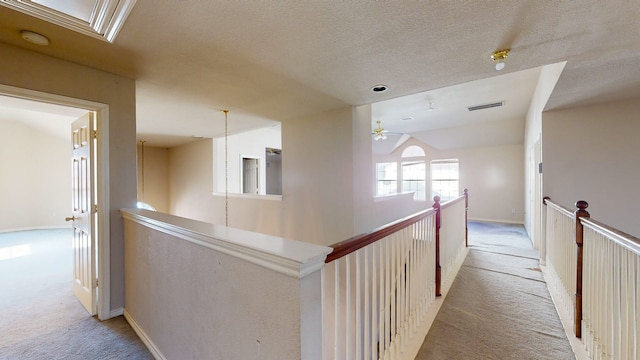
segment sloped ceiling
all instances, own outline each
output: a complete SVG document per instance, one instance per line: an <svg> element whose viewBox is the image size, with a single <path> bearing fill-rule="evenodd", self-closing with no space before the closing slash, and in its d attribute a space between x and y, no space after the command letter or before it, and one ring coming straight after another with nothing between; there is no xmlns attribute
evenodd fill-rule
<svg viewBox="0 0 640 360"><path fill-rule="evenodd" d="M543 65L567 61L567 65L547 105L547 110L607 101L640 98L640 61L640 2L634 0L586 1L482 1L380 2L358 1L344 2L256 1L164 1L138 0L113 45L63 28L0 6L0 42L24 48L136 79L138 134L152 145L171 146L191 139L192 135L212 137L222 134L223 116L219 109L231 109L231 132L287 121L304 115L351 105L368 104L528 70L533 71ZM505 129L521 132L521 127L495 116L481 121L488 134L512 137ZM47 48L23 42L19 33L23 28L49 36L51 43ZM497 73L489 57L494 50L511 48L506 68ZM509 91L530 91L530 87L509 80ZM427 142L433 142L433 129L414 134ZM387 84L389 91L375 94L369 89L376 84ZM443 112L447 101L444 95L433 103ZM487 93L495 92L488 83L480 86Z"/></svg>

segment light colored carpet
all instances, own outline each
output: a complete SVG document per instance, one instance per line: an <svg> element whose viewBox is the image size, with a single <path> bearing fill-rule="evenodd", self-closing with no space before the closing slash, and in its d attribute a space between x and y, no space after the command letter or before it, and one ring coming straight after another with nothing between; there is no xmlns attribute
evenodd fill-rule
<svg viewBox="0 0 640 360"><path fill-rule="evenodd" d="M533 249L522 226L502 224L469 222L469 253L448 294L417 356L417 360L465 359L552 360L575 359L539 268L538 252Z"/></svg>
<svg viewBox="0 0 640 360"><path fill-rule="evenodd" d="M88 314L72 294L72 260L71 237L72 233L70 229L56 229L52 230L37 230L8 233L0 233L0 359L137 359L154 359L122 316L102 322Z"/></svg>

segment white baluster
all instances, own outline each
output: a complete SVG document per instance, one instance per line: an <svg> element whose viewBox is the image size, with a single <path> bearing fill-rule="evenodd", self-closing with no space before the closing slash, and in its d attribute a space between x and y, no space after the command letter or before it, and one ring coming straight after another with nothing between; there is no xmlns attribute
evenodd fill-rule
<svg viewBox="0 0 640 360"><path fill-rule="evenodd" d="M361 311L362 311L361 304L361 268L360 259L362 255L362 249L355 253L356 259L356 279L355 277L356 285L355 308L355 324L354 326L356 339L355 340L355 359L362 359L362 321L361 323L362 318Z"/></svg>
<svg viewBox="0 0 640 360"><path fill-rule="evenodd" d="M370 335L371 331L370 304L370 288L371 290L370 281L370 271L369 267L370 263L369 256L369 249L374 247L371 245L363 248L364 264L364 307L363 314L364 318L363 345L363 359L371 359L370 350Z"/></svg>
<svg viewBox="0 0 640 360"><path fill-rule="evenodd" d="M340 295L340 274L339 276L340 259L338 259L333 262L334 264L335 293L334 305L335 309L334 313L335 317L334 320L334 359L339 359L341 354L340 347L340 341L343 336L340 316L340 304L341 300Z"/></svg>
<svg viewBox="0 0 640 360"><path fill-rule="evenodd" d="M352 316L351 299L351 254L345 256L345 294L346 298L345 311L345 326L346 330L344 338L345 338L345 355L344 359L352 359L351 347L352 343L353 335L352 321L351 316Z"/></svg>

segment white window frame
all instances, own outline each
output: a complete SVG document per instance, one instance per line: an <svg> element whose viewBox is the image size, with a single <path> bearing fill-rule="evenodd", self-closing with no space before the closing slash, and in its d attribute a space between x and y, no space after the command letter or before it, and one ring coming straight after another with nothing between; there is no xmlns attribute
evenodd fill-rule
<svg viewBox="0 0 640 360"><path fill-rule="evenodd" d="M458 197L460 193L460 185L459 159L442 159L438 160L432 160L430 168L431 178L431 197L439 196L442 202L454 199ZM433 167L444 167L448 167L438 171Z"/></svg>

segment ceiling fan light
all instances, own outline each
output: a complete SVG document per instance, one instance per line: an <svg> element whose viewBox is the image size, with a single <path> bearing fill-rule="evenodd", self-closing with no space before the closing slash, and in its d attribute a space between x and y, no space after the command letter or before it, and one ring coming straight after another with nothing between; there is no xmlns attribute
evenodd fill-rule
<svg viewBox="0 0 640 360"><path fill-rule="evenodd" d="M385 140L387 139L386 132L381 126L381 120L378 120L377 122L377 126L373 131L372 135L374 140L377 141L381 140Z"/></svg>

